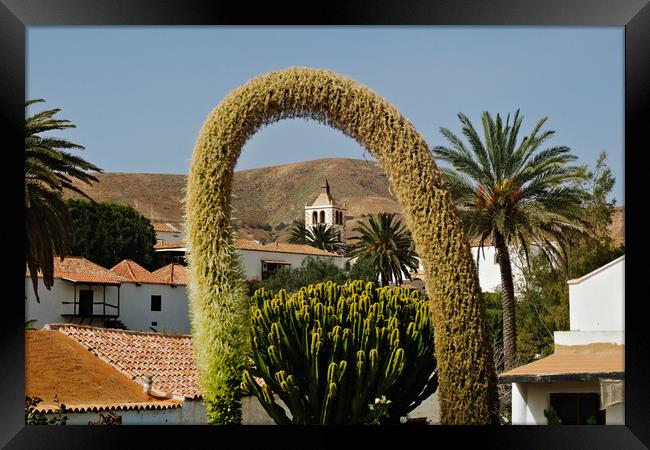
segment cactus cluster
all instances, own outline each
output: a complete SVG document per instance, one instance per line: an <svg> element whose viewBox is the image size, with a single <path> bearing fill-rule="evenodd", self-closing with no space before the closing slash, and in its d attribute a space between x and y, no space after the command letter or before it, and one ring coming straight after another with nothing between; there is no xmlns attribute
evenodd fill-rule
<svg viewBox="0 0 650 450"><path fill-rule="evenodd" d="M250 310L252 359L256 368L244 371L242 385L244 391L256 395L267 412L279 424L362 424L370 422L374 416L368 405L383 395L390 400L387 422L396 422L417 406L436 389L433 325L427 299L417 291L394 287L377 288L372 282L353 281L343 285L330 282L307 286L290 296L282 289L276 294L261 289L255 292ZM275 401L280 398L292 414L290 419L282 407ZM265 383L258 383L254 377L262 378Z"/></svg>

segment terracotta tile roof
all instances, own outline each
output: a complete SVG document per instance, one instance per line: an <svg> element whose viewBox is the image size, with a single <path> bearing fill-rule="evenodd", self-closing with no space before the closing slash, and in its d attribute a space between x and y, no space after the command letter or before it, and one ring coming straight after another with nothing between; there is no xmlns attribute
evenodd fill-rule
<svg viewBox="0 0 650 450"><path fill-rule="evenodd" d="M138 283L163 284L164 282L162 279L150 272L132 260L125 259L110 269L113 272L118 275Z"/></svg>
<svg viewBox="0 0 650 450"><path fill-rule="evenodd" d="M101 359L136 381L142 380L144 376L152 376L152 390L162 393L169 393L175 396L194 399L202 396L192 346L192 339L190 335L152 333L64 324L51 324L50 327L71 338L92 352Z"/></svg>
<svg viewBox="0 0 650 450"><path fill-rule="evenodd" d="M604 343L575 346L564 346L556 345L555 353L549 356L500 374L499 382L510 382L527 377L536 377L543 381L549 381L554 377L570 375L575 375L587 380L592 375L597 376L601 374L624 374L624 346Z"/></svg>
<svg viewBox="0 0 650 450"><path fill-rule="evenodd" d="M274 243L263 245L263 251L269 251L283 253L291 253L312 255L321 256L341 256L334 253L330 252L320 249L306 245L302 245L283 243L274 242Z"/></svg>
<svg viewBox="0 0 650 450"><path fill-rule="evenodd" d="M36 410L43 412L51 412L57 408L53 395L57 395L59 402L74 412L134 409L164 409L180 407L181 401L167 399L161 400L147 394L143 391L143 387L105 362L95 357L81 344L59 332L47 330L26 331L25 344L25 394L34 397L40 397L43 401L37 405Z"/></svg>
<svg viewBox="0 0 650 450"><path fill-rule="evenodd" d="M58 257L54 257L54 278L64 279L65 280L75 282L107 284L120 285L121 283L130 281L130 280L117 274L82 257L74 256L66 256L62 262ZM39 272L39 277L43 275Z"/></svg>
<svg viewBox="0 0 650 450"><path fill-rule="evenodd" d="M163 232L180 233L180 230L177 228L172 224L168 222L151 222L155 232Z"/></svg>
<svg viewBox="0 0 650 450"><path fill-rule="evenodd" d="M185 248L186 246L184 242L169 242L159 241L154 244L154 249L176 249Z"/></svg>
<svg viewBox="0 0 650 450"><path fill-rule="evenodd" d="M186 285L189 277L188 273L188 269L184 266L180 264L176 263L171 263L153 272L153 275L163 282L167 284L178 285Z"/></svg>
<svg viewBox="0 0 650 450"><path fill-rule="evenodd" d="M302 254L320 256L340 256L335 253L327 251L310 246L276 242L268 244L260 244L254 241L245 239L237 238L234 243L234 247L240 250L247 250L285 253ZM153 247L157 249L187 248L184 242L179 242L177 243L165 243L157 244Z"/></svg>
<svg viewBox="0 0 650 450"><path fill-rule="evenodd" d="M258 243L252 240L237 238L234 243L235 248L242 250L259 250L264 251L264 245Z"/></svg>

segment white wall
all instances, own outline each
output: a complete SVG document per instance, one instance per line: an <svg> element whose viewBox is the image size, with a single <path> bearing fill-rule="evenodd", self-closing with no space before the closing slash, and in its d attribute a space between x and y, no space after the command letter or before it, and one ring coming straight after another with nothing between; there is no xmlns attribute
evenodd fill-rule
<svg viewBox="0 0 650 450"><path fill-rule="evenodd" d="M122 425L198 425L207 424L205 405L199 400L185 400L181 408L173 408L162 410L122 410L112 411L122 417ZM100 412L84 412L82 413L63 413L68 419L66 424L71 425L86 425L90 422L100 422ZM48 419L54 416L51 414L47 414ZM106 411L102 413L106 416Z"/></svg>
<svg viewBox="0 0 650 450"><path fill-rule="evenodd" d="M527 388L528 384L524 383L512 383L511 418L511 424L516 425L533 424L528 422L528 413L529 409L527 403Z"/></svg>
<svg viewBox="0 0 650 450"><path fill-rule="evenodd" d="M599 269L577 280L569 280L570 311L570 330L596 331L619 331L624 330L624 255L622 257Z"/></svg>
<svg viewBox="0 0 650 450"><path fill-rule="evenodd" d="M246 277L248 280L255 279L262 280L262 260L276 260L285 261L291 264L290 268L296 268L300 267L304 259L312 255L308 255L292 253L286 253L266 251L246 250L238 249L240 254ZM322 256L317 256L317 258L328 260L341 268L344 266L345 258L341 256L336 257Z"/></svg>
<svg viewBox="0 0 650 450"><path fill-rule="evenodd" d="M480 251L479 266L478 264L479 274L479 283L483 292L497 292L501 283L500 268L495 258L496 252L496 247L485 247ZM479 251L479 247L471 247L472 258L475 264ZM515 275L513 272L513 278Z"/></svg>
<svg viewBox="0 0 650 450"><path fill-rule="evenodd" d="M482 292L497 292L501 283L500 267L496 261L496 248L491 246L486 246L481 250L480 255L478 269L479 281ZM513 277L514 281L521 275L521 271L517 263L517 257L513 252L511 255L511 261ZM474 264L476 264L477 255L479 251L479 247L471 247L471 253ZM419 258L420 263L418 272L424 272L424 267Z"/></svg>
<svg viewBox="0 0 650 450"><path fill-rule="evenodd" d="M157 325L153 327L159 332L190 333L190 326L187 295L185 286L172 287L164 284L143 284L138 286L134 283L123 283L120 288L120 313L118 318L131 330L150 331L151 323L155 321ZM25 305L25 321L35 319L34 328L40 329L47 323L70 322L71 316L61 316L61 312L73 312L73 305L63 305L61 301L74 301L74 284L60 279L55 279L51 290L46 289L41 279L39 279L39 291L40 303L36 302L30 278L25 278L25 294L27 298ZM117 305L117 286L106 286L106 302ZM94 303L103 301L103 286L92 286ZM151 295L161 295L161 311L151 311ZM103 326L103 319L96 318L92 324L85 318L84 325ZM103 314L101 305L94 305L94 314ZM87 285L77 285L77 300L81 289L88 289ZM115 309L107 307L106 313L116 313ZM76 318L75 323L80 322Z"/></svg>
<svg viewBox="0 0 650 450"><path fill-rule="evenodd" d="M600 393L599 384L597 380L587 382L564 382L542 383L513 383L512 398L512 425L547 425L547 420L544 414L544 409L548 408L550 404L550 393ZM606 424L624 424L624 402L610 407L606 410Z"/></svg>
<svg viewBox="0 0 650 450"><path fill-rule="evenodd" d="M275 425L275 421L269 415L263 407L257 397L253 395L246 395L241 398L242 414L242 425ZM276 397L275 401L282 407L289 418L292 417L288 409L284 403Z"/></svg>
<svg viewBox="0 0 650 450"><path fill-rule="evenodd" d="M161 240L167 243L174 243L184 241L185 237L183 233L179 232L172 232L156 231L156 236L157 240Z"/></svg>
<svg viewBox="0 0 650 450"><path fill-rule="evenodd" d="M33 290L31 278L25 277L25 321L35 319L34 327L40 329L45 323L69 322L70 316L62 316L61 313L73 313L74 305L63 305L63 301L74 302L74 283L55 278L51 290L46 290L43 280L39 277L38 288L40 303L37 302ZM106 303L117 305L118 290L117 286L106 286ZM102 302L104 298L104 290L102 285L90 285L93 292L93 303ZM77 302L79 299L79 290L89 290L88 285L79 284L77 288ZM103 314L103 309L101 305L94 305L94 314ZM118 310L106 306L106 314L116 314ZM123 303L123 287L120 287L120 307Z"/></svg>
<svg viewBox="0 0 650 450"><path fill-rule="evenodd" d="M142 284L138 286L134 283L124 283L122 287L119 319L131 330L151 331L150 326L159 332L190 334L190 326L187 295L185 286L173 286L162 284ZM151 311L151 295L161 295L161 311ZM152 322L157 322L157 325L152 325Z"/></svg>
<svg viewBox="0 0 650 450"><path fill-rule="evenodd" d="M611 343L619 345L624 345L624 331L554 331L554 343L557 345L585 345L595 343Z"/></svg>
<svg viewBox="0 0 650 450"><path fill-rule="evenodd" d="M413 419L425 417L428 424L440 424L440 413L438 395L438 391L436 391L426 399L417 407L406 415L409 419Z"/></svg>
<svg viewBox="0 0 650 450"><path fill-rule="evenodd" d="M606 411L606 425L625 425L625 406L624 402L610 406Z"/></svg>

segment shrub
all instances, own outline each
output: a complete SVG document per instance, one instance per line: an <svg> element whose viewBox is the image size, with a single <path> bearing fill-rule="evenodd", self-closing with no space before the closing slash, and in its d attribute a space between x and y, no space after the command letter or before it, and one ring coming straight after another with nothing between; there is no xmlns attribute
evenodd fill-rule
<svg viewBox="0 0 650 450"><path fill-rule="evenodd" d="M60 403L56 394L53 399L58 408L52 412L51 417L48 418L48 414L44 412L39 412L37 409L38 404L42 402L42 399L38 397L25 396L25 425L66 425L68 417L63 414L68 411L64 404Z"/></svg>
<svg viewBox="0 0 650 450"><path fill-rule="evenodd" d="M375 288L374 283L363 284L360 280L341 285L330 282L307 286L289 297L284 289L274 295L260 288L251 299L251 346L254 369L244 371L242 387L246 392L256 395L267 412L279 424L362 424L375 421L376 413L368 407L383 395L389 401L384 423L396 423L436 390L433 326L427 298L415 291L394 287ZM291 411L291 420L272 396L277 395ZM265 384L259 385L252 376L262 377Z"/></svg>
<svg viewBox="0 0 650 450"><path fill-rule="evenodd" d="M300 267L294 268L282 268L261 283L259 287L269 291L277 292L281 289L285 289L290 293L296 292L304 286L330 281L338 283L344 283L347 279L346 273L332 262L325 259L314 257L306 257L302 262Z"/></svg>
<svg viewBox="0 0 650 450"><path fill-rule="evenodd" d="M358 257L349 270L349 280L362 280L365 282L369 282L371 281L377 283L378 281L378 275L373 264L372 260L370 258Z"/></svg>

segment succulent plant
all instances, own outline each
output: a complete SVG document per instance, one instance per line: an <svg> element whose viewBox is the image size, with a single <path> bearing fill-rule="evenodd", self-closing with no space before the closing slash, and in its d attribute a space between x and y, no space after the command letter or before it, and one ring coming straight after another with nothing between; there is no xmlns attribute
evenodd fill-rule
<svg viewBox="0 0 650 450"><path fill-rule="evenodd" d="M389 399L386 422L397 422L436 390L433 325L427 299L417 291L395 287L378 288L371 282L353 281L342 286L331 282L307 286L289 297L284 289L276 294L260 289L252 296L250 341L255 369L243 371L243 390L255 395L272 418L279 424L362 424L371 422L375 416L369 405L382 396ZM276 400L280 398L292 414L290 419ZM258 383L254 377L262 378L265 383Z"/></svg>

